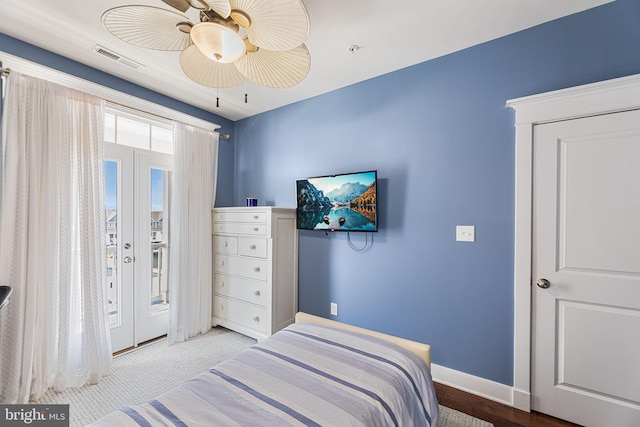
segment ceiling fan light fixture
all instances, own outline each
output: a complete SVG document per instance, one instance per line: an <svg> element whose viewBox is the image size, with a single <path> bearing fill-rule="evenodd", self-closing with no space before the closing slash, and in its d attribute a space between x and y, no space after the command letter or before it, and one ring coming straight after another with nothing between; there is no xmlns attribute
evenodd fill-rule
<svg viewBox="0 0 640 427"><path fill-rule="evenodd" d="M234 61L245 53L245 45L237 32L227 26L214 22L201 22L193 26L190 33L192 41L205 56L217 62L224 63L229 63Z"/></svg>

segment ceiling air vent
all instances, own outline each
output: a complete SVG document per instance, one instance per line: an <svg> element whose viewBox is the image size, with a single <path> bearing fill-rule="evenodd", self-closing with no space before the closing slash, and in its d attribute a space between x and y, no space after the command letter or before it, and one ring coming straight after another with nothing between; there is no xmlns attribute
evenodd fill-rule
<svg viewBox="0 0 640 427"><path fill-rule="evenodd" d="M134 69L137 69L143 66L143 65L116 53L110 50L99 45L94 45L93 51L105 57L120 63Z"/></svg>

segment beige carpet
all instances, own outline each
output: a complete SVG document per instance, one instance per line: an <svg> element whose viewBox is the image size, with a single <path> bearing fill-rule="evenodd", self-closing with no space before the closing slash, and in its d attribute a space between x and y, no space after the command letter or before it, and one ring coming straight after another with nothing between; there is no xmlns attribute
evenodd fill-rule
<svg viewBox="0 0 640 427"><path fill-rule="evenodd" d="M111 374L96 385L92 385L59 393L49 391L38 403L61 404L70 404L70 427L83 426L108 413L121 407L145 402L218 363L254 344L256 340L223 328L214 328L208 333L177 345L167 346L166 340L161 340L114 358ZM493 425L446 407L440 406L440 418L437 427L489 427Z"/></svg>

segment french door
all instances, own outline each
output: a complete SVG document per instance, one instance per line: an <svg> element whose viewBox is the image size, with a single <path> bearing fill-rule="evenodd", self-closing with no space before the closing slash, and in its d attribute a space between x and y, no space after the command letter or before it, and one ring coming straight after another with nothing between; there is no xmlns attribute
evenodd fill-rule
<svg viewBox="0 0 640 427"><path fill-rule="evenodd" d="M107 143L105 147L105 182L107 249L107 275L109 319L111 330L113 352L118 351L166 334L167 332L170 297L168 290L168 238L169 174L172 169L173 156L167 154Z"/></svg>

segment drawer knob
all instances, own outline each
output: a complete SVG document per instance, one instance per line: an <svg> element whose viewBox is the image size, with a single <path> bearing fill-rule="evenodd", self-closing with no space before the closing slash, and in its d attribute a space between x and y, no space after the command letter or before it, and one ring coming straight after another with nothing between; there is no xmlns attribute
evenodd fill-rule
<svg viewBox="0 0 640 427"><path fill-rule="evenodd" d="M260 320L261 319L257 316L256 316L252 319L256 322L259 322Z"/></svg>
<svg viewBox="0 0 640 427"><path fill-rule="evenodd" d="M254 295L259 297L261 294L262 293L258 290L256 290L255 292L254 290Z"/></svg>
<svg viewBox="0 0 640 427"><path fill-rule="evenodd" d="M254 272L260 272L260 267L254 267Z"/></svg>
<svg viewBox="0 0 640 427"><path fill-rule="evenodd" d="M220 265L223 266L225 265L224 261L220 261Z"/></svg>
<svg viewBox="0 0 640 427"><path fill-rule="evenodd" d="M229 245L228 241L225 241L225 247L228 247Z"/></svg>
<svg viewBox="0 0 640 427"><path fill-rule="evenodd" d="M259 230L258 226L257 228L256 226L254 229L255 232L258 232Z"/></svg>
<svg viewBox="0 0 640 427"><path fill-rule="evenodd" d="M251 245L250 248L251 250L255 250L256 249L256 245Z"/></svg>
<svg viewBox="0 0 640 427"><path fill-rule="evenodd" d="M219 287L223 288L225 285L225 284L223 281L219 283Z"/></svg>
<svg viewBox="0 0 640 427"><path fill-rule="evenodd" d="M219 306L219 310L222 310L220 311L224 310L224 305L220 304Z"/></svg>
<svg viewBox="0 0 640 427"><path fill-rule="evenodd" d="M259 219L259 216L258 215L254 215L254 219Z"/></svg>

